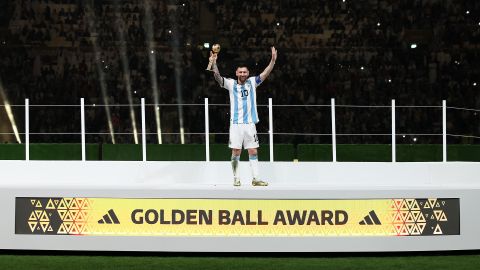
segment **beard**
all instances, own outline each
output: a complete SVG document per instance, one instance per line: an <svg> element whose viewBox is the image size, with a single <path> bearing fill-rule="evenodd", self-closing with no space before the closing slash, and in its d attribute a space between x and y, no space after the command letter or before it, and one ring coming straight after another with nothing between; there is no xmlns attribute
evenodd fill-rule
<svg viewBox="0 0 480 270"><path fill-rule="evenodd" d="M244 83L245 83L248 78L247 76L243 77L244 76L239 76L238 79L239 82L243 84Z"/></svg>

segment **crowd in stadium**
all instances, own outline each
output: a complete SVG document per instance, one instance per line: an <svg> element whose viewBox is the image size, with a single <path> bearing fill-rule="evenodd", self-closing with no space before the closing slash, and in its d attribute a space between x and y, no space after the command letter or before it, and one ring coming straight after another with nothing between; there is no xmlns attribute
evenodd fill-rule
<svg viewBox="0 0 480 270"><path fill-rule="evenodd" d="M480 2L444 0L371 0L361 1L325 0L314 3L305 0L219 1L140 1L134 0L118 1L44 0L15 0L0 4L0 77L10 103L23 104L25 98L29 98L31 104L79 104L79 97L85 97L87 104L128 104L126 74L129 78L135 104L141 96L149 103L155 103L154 84L151 74L154 69L160 104L202 104L205 96L214 104L228 104L228 95L216 83L210 73L204 71L210 50L202 45L206 42L222 44L218 62L221 74L233 78L235 67L240 63L248 64L251 74L259 74L270 60L270 46L275 45L279 56L271 77L258 89L258 104L266 104L270 96L275 104L294 105L330 104L331 97L340 105L389 105L394 98L397 105L420 105L439 106L444 98L449 106L480 109ZM330 133L329 107L275 107L275 116L274 132L293 133ZM390 108L350 108L338 107L337 112L337 133L390 133ZM437 108L399 108L398 133L441 133L441 110ZM31 123L32 130L39 132L77 132L77 108L73 107L70 113L60 113L54 110L35 108L38 120ZM448 120L451 133L480 135L477 113L452 110ZM112 122L116 132L132 132L129 110L124 107L111 107ZM203 123L199 111L184 105L185 132L203 132ZM178 107L166 106L162 110L162 131L178 133ZM90 108L87 119L91 132L108 132L103 108ZM212 130L226 133L228 125L227 107L212 108ZM305 142L330 143L329 136L278 136L278 142ZM343 136L341 143L388 142L390 137ZM260 109L259 133L267 130L267 111ZM425 137L421 143L440 142L440 137ZM122 61L122 47L126 50L127 75ZM165 142L178 142L178 136L165 136ZM155 120L150 120L149 131L155 132ZM120 137L119 142L131 142L131 136ZM40 141L57 141L51 136L43 136ZM108 141L109 136L99 136L91 139ZM192 142L202 142L201 137L190 137ZM103 97L101 77L105 82Z"/></svg>

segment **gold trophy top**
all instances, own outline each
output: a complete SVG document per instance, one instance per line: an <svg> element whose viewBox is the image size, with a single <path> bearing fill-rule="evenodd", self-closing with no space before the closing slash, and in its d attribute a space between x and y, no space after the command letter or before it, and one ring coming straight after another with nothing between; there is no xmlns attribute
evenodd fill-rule
<svg viewBox="0 0 480 270"><path fill-rule="evenodd" d="M212 48L212 52L216 54L220 52L220 48L221 50L220 44L213 44Z"/></svg>
<svg viewBox="0 0 480 270"><path fill-rule="evenodd" d="M206 69L208 71L213 71L212 68L212 66L214 62L216 59L217 55L220 51L220 45L218 44L213 44L213 47L212 45L209 61L209 63Z"/></svg>

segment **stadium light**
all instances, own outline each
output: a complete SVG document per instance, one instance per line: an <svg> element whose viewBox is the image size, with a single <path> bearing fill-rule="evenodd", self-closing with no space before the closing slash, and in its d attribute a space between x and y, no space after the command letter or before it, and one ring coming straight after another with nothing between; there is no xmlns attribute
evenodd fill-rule
<svg viewBox="0 0 480 270"><path fill-rule="evenodd" d="M145 15L144 18L144 25L146 29L146 33L145 38L146 38L147 50L151 52L154 50L154 42L152 10L150 5L150 1L144 0ZM156 58L155 54L150 53L148 54L149 60L149 67L152 91L153 95L154 103L159 105L159 94L157 77L156 64ZM162 134L161 125L160 110L154 110L156 126L157 138L158 144L162 144Z"/></svg>
<svg viewBox="0 0 480 270"><path fill-rule="evenodd" d="M169 30L169 34L173 32L171 42L172 52L174 67L175 86L177 97L178 106L177 107L178 111L178 115L180 135L180 140L181 144L185 143L184 121L183 110L183 97L182 91L183 91L182 70L182 58L179 49L180 45L178 26L177 19L174 15L173 17L168 17L171 19L170 24L174 28L171 30Z"/></svg>
<svg viewBox="0 0 480 270"><path fill-rule="evenodd" d="M21 139L19 135L18 129L16 123L10 104L4 91L4 90L1 80L0 83L0 99L2 99L4 103L6 113L9 120L16 139L18 143L22 143Z"/></svg>
<svg viewBox="0 0 480 270"><path fill-rule="evenodd" d="M105 112L107 118L107 122L112 143L115 144L115 139L112 121L111 120L111 115L110 108L108 103L107 90L107 86L104 71L102 67L102 63L104 63L104 60L101 60L101 53L97 43L97 39L93 37L92 41L92 45L95 57L95 62L98 75L99 79L101 93L104 104ZM87 10L86 15L88 23L89 32L93 33L97 32L95 24L94 12L94 8L90 5L87 4L87 8L90 10Z"/></svg>
<svg viewBox="0 0 480 270"><path fill-rule="evenodd" d="M127 99L129 107L129 113L132 126L133 135L134 143L139 145L138 132L135 111L133 106L133 102L131 84L131 79L129 65L129 61L127 56L127 52L126 41L124 32L125 26L124 22L121 16L119 1L117 0L115 3L115 8L116 18L115 22L117 25L117 32L120 42L120 47L119 45L120 53L120 57L122 65L122 69L124 76L125 85L125 89L127 94Z"/></svg>

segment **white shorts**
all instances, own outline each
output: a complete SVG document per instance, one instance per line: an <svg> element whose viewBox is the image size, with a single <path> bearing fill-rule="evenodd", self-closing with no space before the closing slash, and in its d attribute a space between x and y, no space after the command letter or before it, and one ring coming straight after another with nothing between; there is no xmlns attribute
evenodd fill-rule
<svg viewBox="0 0 480 270"><path fill-rule="evenodd" d="M251 123L252 124L230 124L229 139L229 147L235 149L242 149L242 144L245 149L258 148L259 146L259 142L258 138L255 124Z"/></svg>

